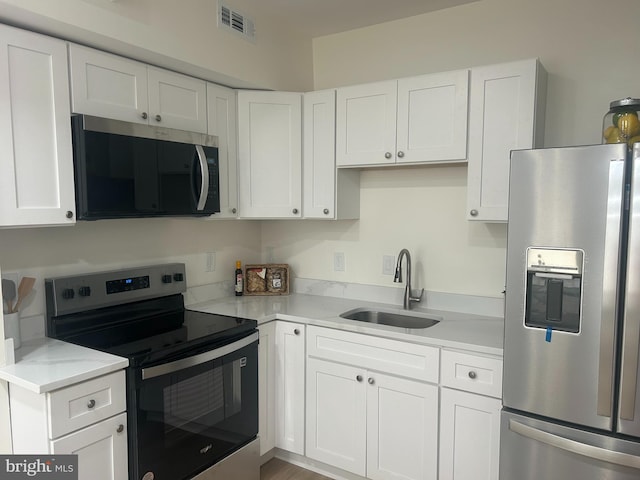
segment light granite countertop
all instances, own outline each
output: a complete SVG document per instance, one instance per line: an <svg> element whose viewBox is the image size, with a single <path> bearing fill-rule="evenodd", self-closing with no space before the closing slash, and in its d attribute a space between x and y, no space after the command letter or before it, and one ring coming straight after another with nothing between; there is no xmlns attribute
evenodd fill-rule
<svg viewBox="0 0 640 480"><path fill-rule="evenodd" d="M440 319L439 323L431 327L423 329L409 329L369 323L341 318L341 313L357 308L366 308L402 311L402 307L387 304L342 298L301 294L293 294L286 296L251 296L229 297L193 304L186 307L193 310L258 320L258 324L277 319L308 324L390 338L416 343L502 356L503 350L503 327L504 323L502 318L439 310L415 308L412 312L425 314Z"/></svg>
<svg viewBox="0 0 640 480"><path fill-rule="evenodd" d="M21 348L15 351L15 363L0 368L0 378L14 384L36 393L45 393L128 367L128 359L92 349L45 337L39 339L23 342Z"/></svg>

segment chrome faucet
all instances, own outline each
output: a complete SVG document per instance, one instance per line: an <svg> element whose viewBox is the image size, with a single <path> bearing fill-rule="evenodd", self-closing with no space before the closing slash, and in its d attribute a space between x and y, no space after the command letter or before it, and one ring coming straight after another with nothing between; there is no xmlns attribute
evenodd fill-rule
<svg viewBox="0 0 640 480"><path fill-rule="evenodd" d="M412 302L418 302L422 299L424 292L424 287L421 291L419 297L412 297L411 280L411 257L409 251L406 249L402 249L398 256L395 272L394 281L396 283L402 282L402 270L401 265L403 256L406 256L407 275L404 295L403 308L409 310L412 306Z"/></svg>

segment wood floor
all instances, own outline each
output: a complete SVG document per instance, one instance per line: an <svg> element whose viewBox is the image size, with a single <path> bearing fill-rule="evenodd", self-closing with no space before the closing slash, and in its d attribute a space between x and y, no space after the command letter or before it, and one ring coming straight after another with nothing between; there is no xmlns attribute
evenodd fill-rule
<svg viewBox="0 0 640 480"><path fill-rule="evenodd" d="M260 479L263 480L330 480L330 478L316 473L288 463L276 458L274 458L263 465L262 464Z"/></svg>

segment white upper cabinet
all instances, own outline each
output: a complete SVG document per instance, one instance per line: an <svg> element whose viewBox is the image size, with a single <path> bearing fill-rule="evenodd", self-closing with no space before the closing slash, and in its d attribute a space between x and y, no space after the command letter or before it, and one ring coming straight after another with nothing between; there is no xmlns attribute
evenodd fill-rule
<svg viewBox="0 0 640 480"><path fill-rule="evenodd" d="M336 170L335 151L335 89L305 93L303 100L303 218L326 219L359 219L360 195L359 181L360 177L359 172L352 170Z"/></svg>
<svg viewBox="0 0 640 480"><path fill-rule="evenodd" d="M74 224L75 220L75 202L69 102L69 90L66 46L64 42L37 34L5 26L0 27L0 226L12 227Z"/></svg>
<svg viewBox="0 0 640 480"><path fill-rule="evenodd" d="M208 134L218 137L218 153L220 205L220 212L208 218L237 218L238 206L237 167L237 139L236 94L235 90L208 83L207 88L207 104Z"/></svg>
<svg viewBox="0 0 640 480"><path fill-rule="evenodd" d="M397 80L338 88L337 93L337 108L336 157L338 166L348 166L410 164L433 162L466 161L467 126L468 70L460 70L419 76Z"/></svg>
<svg viewBox="0 0 640 480"><path fill-rule="evenodd" d="M467 219L491 222L507 222L510 157L511 150L535 148L543 146L544 115L546 100L546 72L536 59L475 68L471 72L469 122L470 126L468 168Z"/></svg>
<svg viewBox="0 0 640 480"><path fill-rule="evenodd" d="M238 91L238 161L240 218L300 218L302 207L302 132L301 123L302 95L298 93L261 91Z"/></svg>
<svg viewBox="0 0 640 480"><path fill-rule="evenodd" d="M77 45L69 44L72 108L73 112L137 123L147 124L203 133L207 133L207 119L206 82L192 77L153 67L125 58Z"/></svg>

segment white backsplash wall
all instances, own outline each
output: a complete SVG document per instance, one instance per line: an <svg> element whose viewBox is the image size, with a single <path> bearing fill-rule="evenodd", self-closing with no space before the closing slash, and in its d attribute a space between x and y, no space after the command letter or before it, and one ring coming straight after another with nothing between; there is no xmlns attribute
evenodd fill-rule
<svg viewBox="0 0 640 480"><path fill-rule="evenodd" d="M504 287L506 243L506 226L502 224L487 224L466 221L466 182L467 168L463 165L433 167L413 167L366 170L361 171L361 219L350 221L272 221L263 223L262 233L263 261L287 261L297 277L310 278L372 285L393 286L393 275L382 275L383 255L392 255L395 259L402 248L408 248L412 257L412 287L433 291L501 298ZM345 272L334 271L334 252L345 253ZM396 284L398 288L404 288L404 284Z"/></svg>
<svg viewBox="0 0 640 480"><path fill-rule="evenodd" d="M23 304L22 317L44 315L44 277L68 275L160 263L181 262L186 264L187 285L191 287L233 280L236 259L245 262L260 262L260 223L248 221L195 219L191 218L149 218L79 222L75 226L42 228L0 230L0 263L3 275L16 273L20 276L32 276L36 278L35 293ZM207 263L206 254L215 251L215 271L206 272Z"/></svg>

